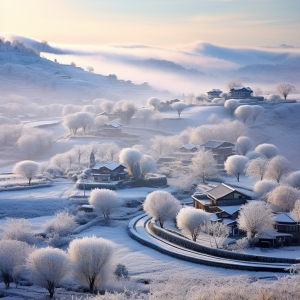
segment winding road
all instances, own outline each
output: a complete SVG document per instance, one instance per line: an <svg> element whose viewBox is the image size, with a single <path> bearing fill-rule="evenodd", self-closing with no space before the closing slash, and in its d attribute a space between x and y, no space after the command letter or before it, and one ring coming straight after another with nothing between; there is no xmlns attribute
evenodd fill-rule
<svg viewBox="0 0 300 300"><path fill-rule="evenodd" d="M147 226L151 219L148 215L143 214L136 217L129 222L128 229L129 234L132 238L145 245L168 255L184 260L200 264L204 264L214 266L255 271L285 272L287 268L291 267L291 264L281 263L269 263L261 262L236 260L218 257L194 251L169 242L154 234L147 229Z"/></svg>

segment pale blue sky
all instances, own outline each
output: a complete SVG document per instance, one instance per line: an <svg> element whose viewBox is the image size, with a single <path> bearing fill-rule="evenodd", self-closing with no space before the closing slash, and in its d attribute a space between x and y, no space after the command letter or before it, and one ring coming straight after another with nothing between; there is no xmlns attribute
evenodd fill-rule
<svg viewBox="0 0 300 300"><path fill-rule="evenodd" d="M11 32L55 43L105 44L110 43L135 43L165 45L175 45L191 43L199 40L231 46L250 46L259 45L274 46L284 43L300 46L300 0L168 0L73 0L0 0L0 31Z"/></svg>

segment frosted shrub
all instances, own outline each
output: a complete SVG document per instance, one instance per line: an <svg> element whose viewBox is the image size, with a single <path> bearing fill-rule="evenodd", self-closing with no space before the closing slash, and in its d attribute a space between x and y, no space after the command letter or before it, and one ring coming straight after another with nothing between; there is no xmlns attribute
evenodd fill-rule
<svg viewBox="0 0 300 300"><path fill-rule="evenodd" d="M176 215L180 209L180 203L174 196L167 192L161 190L157 190L147 195L147 196L143 204L143 208L146 213L151 216L154 220L159 222L162 228L165 221L175 218Z"/></svg>
<svg viewBox="0 0 300 300"><path fill-rule="evenodd" d="M155 97L152 97L148 99L147 102L147 106L156 110L157 110L161 102L161 100Z"/></svg>
<svg viewBox="0 0 300 300"><path fill-rule="evenodd" d="M46 289L49 293L50 299L52 299L54 295L56 287L58 286L62 279L66 276L69 271L69 265L70 267L69 259L67 255L63 250L48 247L36 250L30 254L27 261L27 265L30 270L32 274L32 278L34 283Z"/></svg>
<svg viewBox="0 0 300 300"><path fill-rule="evenodd" d="M124 279L128 280L130 279L128 270L127 269L125 265L121 264L117 264L116 268L114 272L114 274L117 278L119 280Z"/></svg>
<svg viewBox="0 0 300 300"><path fill-rule="evenodd" d="M290 173L287 178L286 181L288 184L295 188L296 188L300 189L300 171L296 171L291 173Z"/></svg>
<svg viewBox="0 0 300 300"><path fill-rule="evenodd" d="M52 236L53 236L57 235L58 237L62 237L70 235L77 226L77 224L75 220L75 216L67 212L65 212L61 211L61 212L56 213L53 219L48 220L44 225L44 229Z"/></svg>
<svg viewBox="0 0 300 300"><path fill-rule="evenodd" d="M224 242L228 236L229 234L229 230L227 225L221 222L213 222L209 221L202 227L204 228L204 232L208 234L210 238L210 242L213 247L220 248L222 247Z"/></svg>
<svg viewBox="0 0 300 300"><path fill-rule="evenodd" d="M140 165L141 172L143 177L145 177L148 173L152 173L156 171L156 163L152 156L148 155L143 155L139 163Z"/></svg>
<svg viewBox="0 0 300 300"><path fill-rule="evenodd" d="M106 223L109 220L111 213L122 205L122 201L121 200L114 191L107 189L93 189L90 194L89 203L94 206L94 210L98 215L102 214Z"/></svg>
<svg viewBox="0 0 300 300"><path fill-rule="evenodd" d="M245 136L242 136L238 138L236 144L236 149L238 153L239 154L244 156L248 152L253 149L253 142L249 137Z"/></svg>
<svg viewBox="0 0 300 300"><path fill-rule="evenodd" d="M224 106L229 112L231 116L233 115L235 110L237 109L239 105L239 101L234 99L230 99L225 101Z"/></svg>
<svg viewBox="0 0 300 300"><path fill-rule="evenodd" d="M266 172L266 178L270 179L275 180L278 182L282 179L282 177L289 173L291 169L291 164L285 157L281 156L275 156L269 161Z"/></svg>
<svg viewBox="0 0 300 300"><path fill-rule="evenodd" d="M71 242L68 251L72 264L72 270L75 277L78 281L80 283L88 286L91 293L96 288L102 287L105 282L108 273L113 273L113 268L112 264L113 260L113 252L115 247L113 243L108 240L102 238L98 238L94 237L85 237L81 239L76 239Z"/></svg>
<svg viewBox="0 0 300 300"><path fill-rule="evenodd" d="M248 105L241 105L243 106L239 106L235 111L235 115L239 118L245 123L247 119L251 117L253 113L253 109L252 106Z"/></svg>
<svg viewBox="0 0 300 300"><path fill-rule="evenodd" d="M19 218L7 218L6 221L5 225L1 226L2 231L3 231L2 235L2 239L5 240L15 240L25 242L30 244L34 242L33 233L29 221L23 218L17 219Z"/></svg>
<svg viewBox="0 0 300 300"><path fill-rule="evenodd" d="M262 181L257 181L254 186L254 191L261 197L265 198L268 193L276 187L278 186L278 183L274 181L268 180L260 180Z"/></svg>
<svg viewBox="0 0 300 300"><path fill-rule="evenodd" d="M20 272L20 268L24 269L27 256L30 254L33 248L24 242L12 240L2 240L0 243L0 273L7 289L10 287L10 283L14 280L14 275L16 275Z"/></svg>

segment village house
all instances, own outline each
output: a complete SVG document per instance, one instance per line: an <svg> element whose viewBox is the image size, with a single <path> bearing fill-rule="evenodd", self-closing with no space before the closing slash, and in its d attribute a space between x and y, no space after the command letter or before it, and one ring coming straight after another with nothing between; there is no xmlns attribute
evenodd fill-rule
<svg viewBox="0 0 300 300"><path fill-rule="evenodd" d="M228 142L211 140L199 146L205 149L207 151L211 151L213 154L214 158L217 163L217 167L220 171L224 169L224 163L227 159L230 156L234 154L233 149L236 146L233 144Z"/></svg>
<svg viewBox="0 0 300 300"><path fill-rule="evenodd" d="M250 87L232 87L234 88L230 89L230 97L233 99L242 99L251 98L252 96L253 91L252 90Z"/></svg>
<svg viewBox="0 0 300 300"><path fill-rule="evenodd" d="M125 169L125 165L117 163L118 162L112 162L108 163L97 163L91 170L91 176L93 177L93 181L96 182L107 182L123 180L127 178L128 174L128 173Z"/></svg>
<svg viewBox="0 0 300 300"><path fill-rule="evenodd" d="M198 151L200 147L199 145L194 145L196 144L188 143L190 144L186 144L178 149L180 150L178 151L185 153L189 153L193 152L191 153Z"/></svg>
<svg viewBox="0 0 300 300"><path fill-rule="evenodd" d="M220 221L227 225L229 229L229 235L234 236L239 234L239 229L238 229L236 220L238 216L238 213L242 205L247 203L248 201L252 199L250 196L226 184L223 183L210 190L206 191L206 194L194 193L192 196L194 207L216 215L218 221Z"/></svg>
<svg viewBox="0 0 300 300"><path fill-rule="evenodd" d="M122 124L119 123L115 121L111 121L111 122L106 123L101 126L100 127L99 132L100 130L101 135L110 136L118 136L122 135Z"/></svg>
<svg viewBox="0 0 300 300"><path fill-rule="evenodd" d="M216 98L220 98L220 97L223 92L219 89L214 89L210 90L208 93L207 91L208 98L212 99Z"/></svg>

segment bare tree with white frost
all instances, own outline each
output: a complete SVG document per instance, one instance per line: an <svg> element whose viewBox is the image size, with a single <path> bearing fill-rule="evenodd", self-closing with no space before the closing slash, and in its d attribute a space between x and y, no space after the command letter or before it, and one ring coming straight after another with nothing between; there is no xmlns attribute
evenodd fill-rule
<svg viewBox="0 0 300 300"><path fill-rule="evenodd" d="M75 114L78 122L84 133L85 136L86 134L87 129L90 129L94 123L94 119L92 114L87 112L79 112Z"/></svg>
<svg viewBox="0 0 300 300"><path fill-rule="evenodd" d="M274 219L272 210L269 204L262 201L253 201L250 203L246 204L241 207L237 221L239 229L245 231L250 242L250 244L252 243L254 238L258 236L262 232L268 230L272 230L275 223L275 219Z"/></svg>
<svg viewBox="0 0 300 300"><path fill-rule="evenodd" d="M144 155L140 158L142 159L139 161L141 171L141 175L144 177L149 173L157 171L156 170L156 163L152 156L148 155Z"/></svg>
<svg viewBox="0 0 300 300"><path fill-rule="evenodd" d="M201 232L203 225L209 221L209 213L203 211L199 209L197 209L193 207L182 207L176 217L176 221L177 227L185 233L187 232L187 233L191 235L192 240L196 242L197 238Z"/></svg>
<svg viewBox="0 0 300 300"><path fill-rule="evenodd" d="M243 105L239 106L235 111L235 115L239 118L243 120L242 121L245 123L248 118L250 118L251 115L252 117L253 110L252 106L248 105Z"/></svg>
<svg viewBox="0 0 300 300"><path fill-rule="evenodd" d="M84 154L86 154L87 148L85 145L74 145L72 149L72 152L73 150L75 154L78 162L79 168L81 165L81 161Z"/></svg>
<svg viewBox="0 0 300 300"><path fill-rule="evenodd" d="M291 215L295 218L297 222L300 222L300 200L297 200L295 203L293 210L291 211Z"/></svg>
<svg viewBox="0 0 300 300"><path fill-rule="evenodd" d="M249 159L244 156L238 155L235 155L228 157L224 165L225 169L227 172L229 174L237 178L237 181L241 180L240 179L240 175L244 173L245 168L248 161L248 160Z"/></svg>
<svg viewBox="0 0 300 300"><path fill-rule="evenodd" d="M76 115L77 114L69 114L63 117L63 126L67 129L69 129L70 133L74 135L76 135L81 125Z"/></svg>
<svg viewBox="0 0 300 300"><path fill-rule="evenodd" d="M161 102L161 100L155 97L152 97L148 99L147 102L147 106L154 109L154 110L158 110L158 108Z"/></svg>
<svg viewBox="0 0 300 300"><path fill-rule="evenodd" d="M222 222L216 222L208 221L203 227L203 231L209 235L210 237L210 242L213 247L220 248L222 247L224 241L225 241L229 234L229 229L227 225Z"/></svg>
<svg viewBox="0 0 300 300"><path fill-rule="evenodd" d="M287 82L283 82L279 83L276 87L276 92L283 96L286 101L287 96L292 93L295 93L296 89L294 88L296 87Z"/></svg>
<svg viewBox="0 0 300 300"><path fill-rule="evenodd" d="M14 280L17 286L18 281L15 280L15 274L20 272L20 269L25 269L25 265L27 257L31 252L33 248L24 242L13 240L0 240L0 273L4 282L6 289L10 289L10 283Z"/></svg>
<svg viewBox="0 0 300 300"><path fill-rule="evenodd" d="M94 209L97 214L102 214L106 223L108 221L112 212L119 208L122 204L121 200L114 191L107 189L99 189L97 188L92 190L90 194L89 203L94 206Z"/></svg>
<svg viewBox="0 0 300 300"><path fill-rule="evenodd" d="M144 126L145 126L146 122L150 120L154 113L154 111L152 109L148 108L142 108L137 112L137 116L141 118Z"/></svg>
<svg viewBox="0 0 300 300"><path fill-rule="evenodd" d="M274 206L275 206L274 209L281 211L291 211L294 207L296 200L300 199L300 192L299 190L286 185L279 185L268 193L267 196L267 201Z"/></svg>
<svg viewBox="0 0 300 300"><path fill-rule="evenodd" d="M263 157L259 157L249 161L246 167L246 175L253 178L257 178L261 180L263 179L267 170L269 161L265 158Z"/></svg>
<svg viewBox="0 0 300 300"><path fill-rule="evenodd" d="M55 248L49 247L37 249L28 256L27 265L32 275L33 282L38 285L46 289L49 293L50 299L54 297L55 290L56 288L69 271L70 263L68 256L63 250Z"/></svg>
<svg viewBox="0 0 300 300"><path fill-rule="evenodd" d="M261 198L266 199L268 193L278 186L278 183L274 181L268 180L260 180L262 181L257 181L254 186L254 192L256 192Z"/></svg>
<svg viewBox="0 0 300 300"><path fill-rule="evenodd" d="M205 151L204 149L200 149L200 150L196 152L192 159L192 164L191 162L190 168L195 176L196 176L201 179L203 183L208 179L213 177L217 175L219 172L217 168L217 164L215 158L214 160L213 153L210 151Z"/></svg>
<svg viewBox="0 0 300 300"><path fill-rule="evenodd" d="M143 208L146 213L151 216L154 220L159 222L162 229L165 221L174 218L180 209L180 202L171 194L165 191L157 190L147 195L147 196L143 204Z"/></svg>
<svg viewBox="0 0 300 300"><path fill-rule="evenodd" d="M6 222L3 226L0 226L2 230L2 239L5 240L15 240L25 242L29 244L33 244L33 232L31 228L31 225L29 221L23 218L8 218L7 217Z"/></svg>
<svg viewBox="0 0 300 300"><path fill-rule="evenodd" d="M73 266L72 270L75 277L79 282L88 286L90 291L90 292L94 292L95 288L100 288L104 283L106 279L108 273L113 273L113 268L112 264L113 260L114 244L108 240L101 238L97 238L94 236L90 237L86 237L79 239L78 238L72 241L69 246L68 251Z"/></svg>
<svg viewBox="0 0 300 300"><path fill-rule="evenodd" d="M126 148L122 149L119 155L119 159L120 163L126 164L125 165L130 175L131 174L132 176L133 172L133 168L134 164L140 160L142 156L141 152L139 150L131 148Z"/></svg>
<svg viewBox="0 0 300 300"><path fill-rule="evenodd" d="M253 148L253 142L249 137L245 136L240 136L237 140L236 145L236 149L238 153L239 154L245 156L247 152L251 151Z"/></svg>
<svg viewBox="0 0 300 300"><path fill-rule="evenodd" d="M114 142L110 143L108 143L106 144L106 148L107 154L110 160L113 161L114 161L116 156L119 154L120 150L120 148L118 144Z"/></svg>
<svg viewBox="0 0 300 300"><path fill-rule="evenodd" d="M28 179L28 184L30 187L33 177L37 174L39 167L38 163L29 160L25 160L25 161L18 162L14 167L12 172L18 174L27 179Z"/></svg>
<svg viewBox="0 0 300 300"><path fill-rule="evenodd" d="M115 102L108 100L103 100L101 104L100 105L101 109L108 114L111 114L113 111L115 104Z"/></svg>
<svg viewBox="0 0 300 300"><path fill-rule="evenodd" d="M255 122L256 120L259 116L260 115L264 112L264 108L262 106L258 105L253 105L252 108L253 109L252 114L253 121Z"/></svg>
<svg viewBox="0 0 300 300"><path fill-rule="evenodd" d="M273 157L278 155L279 151L277 147L276 146L272 144L271 144L266 143L258 145L255 149L255 151L261 153L266 157L269 159Z"/></svg>
<svg viewBox="0 0 300 300"><path fill-rule="evenodd" d="M228 99L230 100L226 100L224 104L224 107L229 111L231 116L233 116L233 115L235 111L239 106L239 101L235 99Z"/></svg>
<svg viewBox="0 0 300 300"><path fill-rule="evenodd" d="M291 170L291 164L285 157L281 156L275 156L269 161L265 175L267 176L265 177L269 179L276 180L278 183L282 178L282 177L288 174Z"/></svg>
<svg viewBox="0 0 300 300"><path fill-rule="evenodd" d="M179 102L175 102L177 103L173 103L172 106L173 109L177 110L178 116L180 118L182 111L188 107L185 103Z"/></svg>

